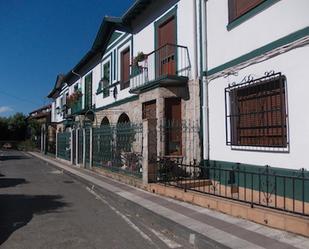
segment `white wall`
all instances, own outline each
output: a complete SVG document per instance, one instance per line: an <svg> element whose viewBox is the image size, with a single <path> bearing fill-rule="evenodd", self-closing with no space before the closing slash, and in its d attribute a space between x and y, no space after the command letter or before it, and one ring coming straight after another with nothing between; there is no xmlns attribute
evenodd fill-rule
<svg viewBox="0 0 309 249"><path fill-rule="evenodd" d="M56 108L59 107L60 109L61 102L61 98L65 98L65 94L69 91L69 89L67 85L64 85L59 95L56 99L53 100L52 105L51 115L52 117L52 122L54 122L58 123L63 121L64 120L64 116L62 110L61 112L61 108L59 112L58 112Z"/></svg>
<svg viewBox="0 0 309 249"><path fill-rule="evenodd" d="M308 26L309 24L309 16L308 12L309 8L309 0L281 0L258 14L242 23L238 26L229 31L227 30L228 20L228 0L207 0L207 7L208 51L208 60L209 66L208 71L229 61L258 48Z"/></svg>
<svg viewBox="0 0 309 249"><path fill-rule="evenodd" d="M209 118L210 132L210 159L261 165L268 165L276 167L291 168L298 169L303 167L309 169L308 159L309 147L309 117L306 110L309 90L308 77L308 70L309 46L296 49L258 64L246 68L239 71L237 76L230 76L226 78L221 77L210 82L209 87L209 106L210 114ZM260 77L270 70L281 73L287 77L287 99L288 111L289 131L290 149L289 153L265 152L232 150L231 147L226 145L225 130L226 132L225 121L225 102L224 89L232 82L240 83L245 76L251 74L256 78Z"/></svg>
<svg viewBox="0 0 309 249"><path fill-rule="evenodd" d="M97 91L100 79L103 77L103 65L108 61L110 57L107 58L102 61L94 68L93 72L94 76L93 87L93 100L95 100L96 108L100 108L113 103L120 100L133 96L133 94L129 93L130 88L125 88L127 89L120 90L120 84L117 84L117 98L115 99L113 95L113 93L114 87L110 88L110 96L103 98L103 92L97 95L96 93ZM132 36L129 36L123 40L120 42L115 42L108 47L107 50L114 44L117 43L117 45L113 48L112 52L113 51L116 51L117 57L116 62L117 60L116 69L116 80L111 79L111 83L117 82L119 81L121 77L120 73L121 68L120 61L121 56L121 52L129 47L131 52L132 51L131 40L124 42ZM109 51L103 55L104 59L111 51ZM111 62L111 70L110 72L112 77L112 69L113 71L112 60ZM127 34L123 34L124 37ZM121 39L122 36L117 39Z"/></svg>

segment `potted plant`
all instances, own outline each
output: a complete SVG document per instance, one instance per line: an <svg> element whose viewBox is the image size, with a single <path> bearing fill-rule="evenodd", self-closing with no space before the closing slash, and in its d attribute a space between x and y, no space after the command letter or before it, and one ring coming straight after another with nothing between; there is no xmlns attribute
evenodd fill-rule
<svg viewBox="0 0 309 249"><path fill-rule="evenodd" d="M83 95L81 91L80 90L76 90L76 91L72 93L72 94L67 97L67 103L69 107L72 107Z"/></svg>
<svg viewBox="0 0 309 249"><path fill-rule="evenodd" d="M134 56L132 68L132 73L134 76L140 74L142 72L143 68L143 65L142 67L141 62L142 62L147 58L147 54L146 56L143 52L138 52L137 56L135 58Z"/></svg>
<svg viewBox="0 0 309 249"><path fill-rule="evenodd" d="M133 65L135 66L139 66L139 62L140 62L144 61L147 57L147 55L146 55L142 52L138 52L137 56L135 57L134 57L133 61Z"/></svg>

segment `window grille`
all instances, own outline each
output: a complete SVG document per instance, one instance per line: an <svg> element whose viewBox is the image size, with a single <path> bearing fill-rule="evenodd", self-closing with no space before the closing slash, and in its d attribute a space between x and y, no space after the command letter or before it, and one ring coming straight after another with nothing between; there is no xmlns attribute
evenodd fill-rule
<svg viewBox="0 0 309 249"><path fill-rule="evenodd" d="M226 114L226 141L227 145L236 146L276 147L281 148L286 148L288 144L287 127L286 88L285 86L286 78L278 72L277 74L270 75L254 80L250 80L244 83L227 87L225 90Z"/></svg>

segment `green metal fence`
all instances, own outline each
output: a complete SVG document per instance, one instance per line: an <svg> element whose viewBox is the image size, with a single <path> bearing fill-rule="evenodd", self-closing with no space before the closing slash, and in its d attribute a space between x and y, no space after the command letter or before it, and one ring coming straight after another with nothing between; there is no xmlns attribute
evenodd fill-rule
<svg viewBox="0 0 309 249"><path fill-rule="evenodd" d="M58 133L57 136L57 153L58 157L63 159L66 160L70 161L71 159L71 133L69 132L65 132L63 133Z"/></svg>
<svg viewBox="0 0 309 249"><path fill-rule="evenodd" d="M88 127L72 131L73 141L71 141L71 132L58 133L57 138L57 153L58 157L66 160L71 161L71 144L72 142L73 154L73 164L75 161L76 156L77 158L77 164L90 168L91 162L93 167L103 167L110 170L140 177L142 176L142 165L143 143L143 128L142 124L122 123L121 124L111 125L94 128Z"/></svg>
<svg viewBox="0 0 309 249"><path fill-rule="evenodd" d="M103 167L114 171L126 173L141 177L142 173L143 134L142 124L122 123L123 124L111 125L104 126L97 128L93 128L93 166L98 167Z"/></svg>

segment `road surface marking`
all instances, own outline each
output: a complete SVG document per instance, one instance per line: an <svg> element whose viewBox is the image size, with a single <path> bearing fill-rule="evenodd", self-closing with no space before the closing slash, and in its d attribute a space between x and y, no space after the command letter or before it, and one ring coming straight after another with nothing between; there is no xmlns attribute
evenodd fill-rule
<svg viewBox="0 0 309 249"><path fill-rule="evenodd" d="M169 239L170 238L168 238L163 234L158 231L154 230L155 229L150 229L159 239L165 243L168 247L173 249L182 247L183 246L174 241Z"/></svg>
<svg viewBox="0 0 309 249"><path fill-rule="evenodd" d="M54 170L49 172L51 174L62 174L63 172L58 170Z"/></svg>
<svg viewBox="0 0 309 249"><path fill-rule="evenodd" d="M189 243L193 245L195 245L195 239L196 237L194 236L196 235L191 233L189 237Z"/></svg>
<svg viewBox="0 0 309 249"><path fill-rule="evenodd" d="M110 204L103 198L90 188L88 187L85 188L99 200L105 204L111 209L124 220L130 226L137 232L146 240L150 243L150 244L155 245L151 238L142 231L130 220L123 214L113 206Z"/></svg>

